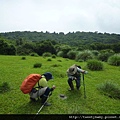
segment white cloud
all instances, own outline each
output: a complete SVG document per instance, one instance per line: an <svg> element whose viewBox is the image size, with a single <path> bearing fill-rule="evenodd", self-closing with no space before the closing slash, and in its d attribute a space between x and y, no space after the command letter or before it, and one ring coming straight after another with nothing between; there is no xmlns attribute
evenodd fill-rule
<svg viewBox="0 0 120 120"><path fill-rule="evenodd" d="M1 16L0 25L0 32L15 31L22 31L27 30L32 31L36 31L63 32L68 33L66 32L81 31L91 31L110 32L119 33L120 29L120 1L118 0L48 0L5 0L1 0L0 3L0 12Z"/></svg>

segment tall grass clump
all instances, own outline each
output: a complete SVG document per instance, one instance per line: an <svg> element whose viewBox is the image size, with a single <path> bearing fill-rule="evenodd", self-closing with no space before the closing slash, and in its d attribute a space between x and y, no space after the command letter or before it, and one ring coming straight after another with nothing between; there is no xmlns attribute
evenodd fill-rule
<svg viewBox="0 0 120 120"><path fill-rule="evenodd" d="M47 61L52 61L52 59L50 58L48 58Z"/></svg>
<svg viewBox="0 0 120 120"><path fill-rule="evenodd" d="M71 50L67 53L68 58L71 59L75 59L76 57L77 51Z"/></svg>
<svg viewBox="0 0 120 120"><path fill-rule="evenodd" d="M100 55L99 54L99 51L97 50L92 50L92 53L96 56Z"/></svg>
<svg viewBox="0 0 120 120"><path fill-rule="evenodd" d="M26 60L26 57L23 57L20 59L25 60Z"/></svg>
<svg viewBox="0 0 120 120"><path fill-rule="evenodd" d="M94 71L95 70L100 71L98 70L103 70L103 63L101 61L95 60L89 60L87 63L87 68Z"/></svg>
<svg viewBox="0 0 120 120"><path fill-rule="evenodd" d="M3 93L8 91L9 89L10 91L10 87L8 83L7 82L3 82L1 86L0 84L0 93Z"/></svg>
<svg viewBox="0 0 120 120"><path fill-rule="evenodd" d="M57 56L62 57L63 57L64 54L63 51L59 51L57 54Z"/></svg>
<svg viewBox="0 0 120 120"><path fill-rule="evenodd" d="M33 52L29 54L31 55L29 56L33 56L38 57L39 55L37 53Z"/></svg>
<svg viewBox="0 0 120 120"><path fill-rule="evenodd" d="M108 58L108 64L116 66L120 66L120 54L116 54L111 56Z"/></svg>
<svg viewBox="0 0 120 120"><path fill-rule="evenodd" d="M36 63L32 66L35 68L40 68L42 65L42 63Z"/></svg>
<svg viewBox="0 0 120 120"><path fill-rule="evenodd" d="M118 99L120 99L120 86L118 86L118 85L113 83L109 81L106 82L101 84L97 87L97 91L98 90L103 94L111 98Z"/></svg>
<svg viewBox="0 0 120 120"><path fill-rule="evenodd" d="M93 59L94 57L93 53L89 50L84 50L86 51L79 52L76 56L76 61L82 61L80 60L86 61L90 59Z"/></svg>
<svg viewBox="0 0 120 120"><path fill-rule="evenodd" d="M114 52L114 51L110 49L105 49L107 50L101 50L99 54L98 55L98 60L99 60L107 62L108 58L115 53Z"/></svg>
<svg viewBox="0 0 120 120"><path fill-rule="evenodd" d="M52 58L56 58L56 55L54 54L53 53Z"/></svg>
<svg viewBox="0 0 120 120"><path fill-rule="evenodd" d="M51 57L53 55L49 52L45 52L41 55L44 57Z"/></svg>

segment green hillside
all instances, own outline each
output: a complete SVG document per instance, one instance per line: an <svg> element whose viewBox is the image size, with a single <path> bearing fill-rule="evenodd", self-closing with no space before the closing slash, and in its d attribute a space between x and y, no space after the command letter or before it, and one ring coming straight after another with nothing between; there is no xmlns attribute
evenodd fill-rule
<svg viewBox="0 0 120 120"><path fill-rule="evenodd" d="M23 57L21 56L2 56L1 54L0 59L0 87L3 83L7 83L8 87L8 90L4 92L0 91L0 114L35 114L39 109L41 105L39 101L35 103L31 103L29 99L29 95L25 94L23 94L20 90L20 86L22 82L26 76L32 73L39 73L41 74L48 71L52 73L54 77L54 80L49 81L48 83L51 88L53 84L57 86L56 87L48 101L53 104L51 105L53 106L45 107L43 108L40 114L119 114L120 112L120 100L115 98L109 97L100 92L97 88L102 84L106 82L110 82L116 84L120 87L120 67L113 66L106 64L108 63L103 62L104 68L104 70L100 71L90 71L86 66L87 62L76 62L73 60L62 58L61 57L51 58L45 57L47 58L39 57L25 56L26 60L20 59ZM83 82L81 79L81 87L80 91L75 90L71 92L67 90L69 87L67 83L67 79L66 70L73 64L78 64L84 69L88 71L88 74L85 74L86 95L87 97L88 98L84 99L84 91ZM34 63L42 63L42 67L40 68L33 68ZM59 96L61 94L67 95L67 99L62 100Z"/></svg>
<svg viewBox="0 0 120 120"><path fill-rule="evenodd" d="M40 32L32 31L34 32L26 31L14 31L16 32L12 32L0 33L0 35L6 38L6 39L13 40L17 40L21 38L24 40L36 42L40 41L49 40L59 42L70 45L74 46L78 46L78 44L84 45L86 44L90 44L98 42L105 44L111 44L120 42L120 34L112 34L106 33L90 32L79 32L81 31L74 32L70 33L72 32L70 32L66 34L62 33L64 32L57 33L53 32L55 33L50 33L46 31L44 34L44 32Z"/></svg>

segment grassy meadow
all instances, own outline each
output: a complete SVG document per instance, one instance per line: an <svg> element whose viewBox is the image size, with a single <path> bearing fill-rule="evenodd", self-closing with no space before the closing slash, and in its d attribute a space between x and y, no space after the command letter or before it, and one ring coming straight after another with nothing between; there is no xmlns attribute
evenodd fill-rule
<svg viewBox="0 0 120 120"><path fill-rule="evenodd" d="M46 57L47 58L39 57L25 56L26 60L20 59L23 57L21 56L5 56L1 55L0 58L0 85L4 84L3 83L3 82L7 82L10 88L8 91L0 93L0 114L34 114L39 110L40 106L41 106L40 101L34 103L29 101L29 95L27 94L23 94L20 90L20 86L25 77L32 73L37 73L42 74L45 72L51 72L55 78L47 83L51 87L53 86L51 85L56 85L56 89L53 91L52 95L48 100L52 105L48 107L44 107L41 112L41 114L119 114L120 112L120 100L111 98L103 94L99 91L97 89L98 86L107 81L109 81L119 85L120 87L120 67L112 66L104 62L103 64L104 66L104 70L100 71L90 71L86 66L87 62L77 62L73 60L66 59L58 57L54 58L50 58ZM88 74L85 74L84 79L85 77L86 94L87 98L85 100L84 97L84 90L82 78L81 79L81 87L80 91L75 90L70 92L69 90L68 92L69 85L68 87L66 71L72 64L77 64L79 65L84 69L88 71ZM41 68L35 68L32 66L36 63L42 63L42 64ZM67 96L67 99L61 99L58 95L63 94Z"/></svg>

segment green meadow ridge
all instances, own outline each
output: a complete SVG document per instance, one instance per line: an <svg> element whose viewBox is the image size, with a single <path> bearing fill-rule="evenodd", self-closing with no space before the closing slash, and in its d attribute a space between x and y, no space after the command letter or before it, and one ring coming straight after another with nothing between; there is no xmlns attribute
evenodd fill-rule
<svg viewBox="0 0 120 120"><path fill-rule="evenodd" d="M20 90L20 86L22 82L26 76L32 73L39 73L41 74L48 71L52 73L54 77L54 79L48 82L49 86L52 87L52 85L56 85L56 87L48 101L53 104L51 105L53 106L45 107L41 110L40 114L119 114L120 112L120 100L110 97L105 94L104 94L98 90L98 86L107 82L116 84L120 87L120 67L116 66L112 66L108 64L104 62L103 61L104 69L100 71L93 71L89 70L86 66L88 62L77 62L74 60L67 59L59 57L54 58L48 57L50 58L46 57L45 58L41 57L25 56L26 59L22 59L21 60L22 56L8 56L0 55L0 86L4 83L4 87L8 86L7 87L7 88L4 92L0 92L0 114L36 114L40 107L41 106L40 101L34 103L29 101L29 95L23 94ZM86 94L87 98L85 100L84 97L84 92L83 81L81 78L81 87L80 91L75 90L71 92L68 89L66 70L73 64L77 64L79 65L84 69L88 71L88 74L85 74L84 79L85 77ZM39 68L35 68L33 67L35 63L40 63L43 65ZM58 96L63 93L67 98L68 99L62 99ZM52 59L49 62L48 59Z"/></svg>

